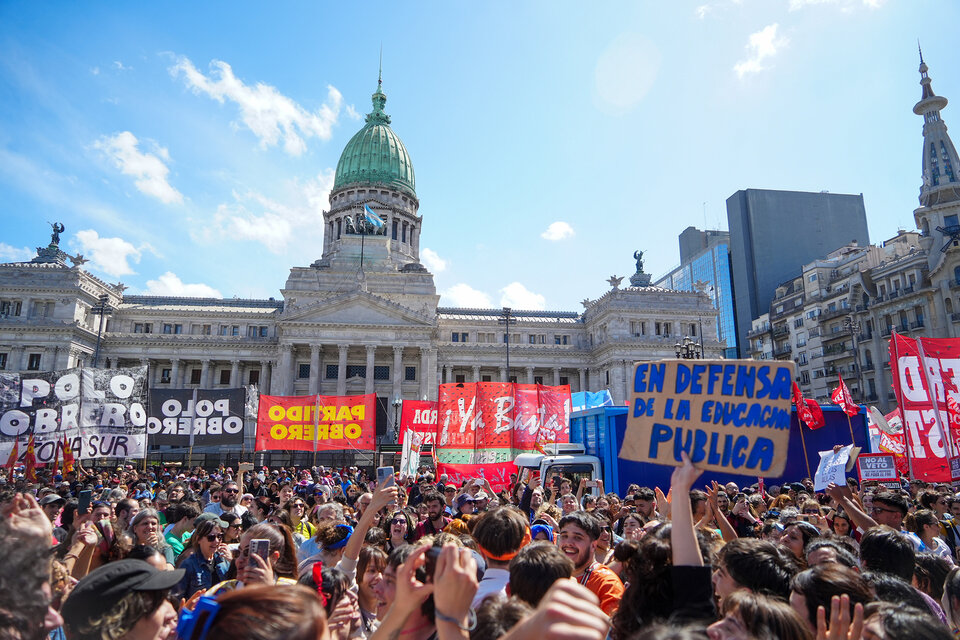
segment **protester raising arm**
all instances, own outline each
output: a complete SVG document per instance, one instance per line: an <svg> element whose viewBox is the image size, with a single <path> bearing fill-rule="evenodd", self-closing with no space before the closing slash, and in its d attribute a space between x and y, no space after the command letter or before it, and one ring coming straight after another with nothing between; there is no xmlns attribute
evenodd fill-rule
<svg viewBox="0 0 960 640"><path fill-rule="evenodd" d="M359 555L364 543L366 535L373 524L378 513L390 503L396 501L398 496L398 488L394 486L381 486L374 491L372 500L361 516L344 549L343 555L337 566L347 577L351 589L356 587L356 572Z"/></svg>
<svg viewBox="0 0 960 640"><path fill-rule="evenodd" d="M720 488L717 482L713 481L711 486L705 488L708 498L708 502L715 518L715 522L720 530L722 538L724 542L729 542L739 537L727 518L718 505L718 496Z"/></svg>
<svg viewBox="0 0 960 640"><path fill-rule="evenodd" d="M712 622L716 615L713 597L712 572L709 565L705 566L694 523L691 502L688 498L690 490L702 471L695 468L687 454L682 452L683 465L674 470L671 479L671 491L675 499L672 507L671 546L672 565L671 569L674 597L674 611L670 618L672 622Z"/></svg>
<svg viewBox="0 0 960 640"><path fill-rule="evenodd" d="M672 526L671 535L672 561L674 566L704 566L694 526L692 509L689 499L685 500L680 499L672 510ZM687 454L682 452L683 465L674 469L671 478L671 485L674 495L681 496L688 496L693 484L702 472L694 467Z"/></svg>
<svg viewBox="0 0 960 640"><path fill-rule="evenodd" d="M400 637L401 632L411 614L423 604L434 591L434 585L421 582L417 579L415 574L418 567L424 564L424 555L429 547L424 546L417 549L397 568L396 579L396 586L394 599L386 615L375 632L370 636L370 640L395 640Z"/></svg>
<svg viewBox="0 0 960 640"><path fill-rule="evenodd" d="M831 483L827 487L826 493L837 502L838 506L842 508L854 524L858 528L865 532L870 529L878 526L878 523L863 510L859 502L853 499L851 490L846 486L841 486Z"/></svg>
<svg viewBox="0 0 960 640"><path fill-rule="evenodd" d="M476 620L471 604L478 590L477 565L473 555L469 549L460 549L449 543L443 547L438 557L433 581L435 586L434 596L436 628L439 640L468 640L470 631Z"/></svg>

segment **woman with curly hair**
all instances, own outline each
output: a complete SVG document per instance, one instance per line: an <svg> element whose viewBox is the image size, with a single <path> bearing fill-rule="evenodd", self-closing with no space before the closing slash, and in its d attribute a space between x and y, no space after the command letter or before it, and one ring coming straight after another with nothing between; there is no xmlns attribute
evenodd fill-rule
<svg viewBox="0 0 960 640"><path fill-rule="evenodd" d="M205 640L275 640L279 638L286 640L330 640L326 614L320 600L315 592L306 587L296 585L289 588L277 589L266 586L257 586L239 590L225 595L217 600L212 622L205 636ZM197 618L196 623L184 629L184 634L179 640L198 640L207 620Z"/></svg>

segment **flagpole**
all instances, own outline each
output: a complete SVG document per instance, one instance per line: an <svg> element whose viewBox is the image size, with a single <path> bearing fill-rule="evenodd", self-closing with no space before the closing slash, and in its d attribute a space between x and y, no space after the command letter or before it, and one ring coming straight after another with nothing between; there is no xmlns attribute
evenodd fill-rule
<svg viewBox="0 0 960 640"><path fill-rule="evenodd" d="M913 461L910 449L910 439L909 432L904 415L903 409L902 388L897 398L901 419L901 427L903 431L905 449L908 465L908 475L911 480L914 478ZM897 366L895 372L893 366L891 366L891 376L899 373L899 358L897 342L898 333L894 330L891 336L890 342L893 346L894 358ZM892 385L895 390L899 389L900 384Z"/></svg>
<svg viewBox="0 0 960 640"><path fill-rule="evenodd" d="M851 437L851 441L852 445L856 446L854 433L852 427L852 422L850 414L848 414L846 410L847 399L847 393L843 392L844 401L844 405L845 406L841 407L847 419ZM845 391L847 388L842 378L842 375L838 375L842 391ZM852 402L852 396L848 399ZM861 393L862 395L862 388Z"/></svg>
<svg viewBox="0 0 960 640"><path fill-rule="evenodd" d="M949 429L944 429L939 407L936 396L936 390L931 384L927 367L925 354L922 343L922 338L916 339L920 360L921 370L923 374L925 383L929 393L934 412L937 427L940 431L941 441L948 448L947 461L955 455L952 439L952 433L947 433ZM944 387L944 393L946 398L946 391Z"/></svg>
<svg viewBox="0 0 960 640"><path fill-rule="evenodd" d="M807 450L803 428L803 423L798 412L797 416L797 420L799 428L806 466L808 477L813 478L810 467L809 458Z"/></svg>

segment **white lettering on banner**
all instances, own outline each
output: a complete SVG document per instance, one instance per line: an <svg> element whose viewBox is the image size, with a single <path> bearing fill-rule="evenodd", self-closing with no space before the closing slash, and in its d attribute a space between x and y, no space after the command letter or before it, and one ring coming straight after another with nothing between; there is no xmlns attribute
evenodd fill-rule
<svg viewBox="0 0 960 640"><path fill-rule="evenodd" d="M904 423L909 433L912 442L924 444L926 446L916 447L911 447L911 452L914 458L926 458L928 449L937 457L945 456L945 448L939 430L935 428L936 422L934 410L930 409L920 411L911 409L902 412ZM945 423L947 419L946 410L940 410L941 418Z"/></svg>
<svg viewBox="0 0 960 640"><path fill-rule="evenodd" d="M193 434L198 435L216 435L241 433L243 427L243 418L230 415L230 400L225 398L213 400L205 399L197 401L195 409L192 399L187 401L186 407L177 399L169 398L161 404L161 411L164 418L149 417L146 422L147 433L151 435L161 434L189 436L191 421L193 425ZM219 416L212 415L219 412Z"/></svg>
<svg viewBox="0 0 960 640"><path fill-rule="evenodd" d="M496 409L494 420L494 433L498 434L509 431L514 427L511 415L514 407L514 398L511 396L500 396L495 399Z"/></svg>
<svg viewBox="0 0 960 640"><path fill-rule="evenodd" d="M112 393L119 398L127 398L131 396L134 388L135 382L133 378L123 374L114 376L110 380L110 388Z"/></svg>
<svg viewBox="0 0 960 640"><path fill-rule="evenodd" d="M925 402L929 400L929 396L923 388L922 381L922 372L920 369L918 356L903 356L898 359L898 367L900 379L901 392L908 401L915 402Z"/></svg>
<svg viewBox="0 0 960 640"><path fill-rule="evenodd" d="M11 410L4 413L0 417L0 433L6 436L15 437L25 433L29 430L30 426L29 416L24 412L17 410Z"/></svg>
<svg viewBox="0 0 960 640"><path fill-rule="evenodd" d="M71 373L59 378L55 384L54 389L55 395L62 401L67 401L79 396L80 392L80 380L78 375Z"/></svg>
<svg viewBox="0 0 960 640"><path fill-rule="evenodd" d="M438 410L423 409L414 411L413 424L436 425Z"/></svg>
<svg viewBox="0 0 960 640"><path fill-rule="evenodd" d="M49 395L50 390L50 386L48 382L44 380L34 379L22 380L21 407L31 407L36 398L43 398Z"/></svg>
<svg viewBox="0 0 960 640"><path fill-rule="evenodd" d="M74 429L78 427L79 404L68 404L61 406L59 414L54 408L42 408L35 411L32 425L29 414L19 410L11 410L0 415L0 435L11 437L16 437L28 432L31 426L39 434L59 430Z"/></svg>

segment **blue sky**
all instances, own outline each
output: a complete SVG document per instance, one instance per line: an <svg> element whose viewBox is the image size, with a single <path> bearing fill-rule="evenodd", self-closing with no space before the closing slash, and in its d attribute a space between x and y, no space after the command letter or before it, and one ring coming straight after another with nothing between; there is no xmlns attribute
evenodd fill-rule
<svg viewBox="0 0 960 640"><path fill-rule="evenodd" d="M947 0L715 0L642 2L92 3L6 2L0 3L0 260L24 259L49 238L48 220L65 223L63 248L91 260L84 267L109 282L123 281L132 293L278 297L290 267L308 265L322 253L322 214L339 154L370 108L381 43L387 110L413 161L423 217L423 260L434 274L442 304L574 310L607 290L606 277L633 273L633 250L645 250L646 270L657 277L678 263L677 235L688 225L726 228L725 199L741 187L863 193L873 243L915 226L912 214L920 185L921 118L911 112L920 95L916 41L920 35L935 92L957 101L944 111L945 122L960 129L960 67L954 52L960 4Z"/></svg>

